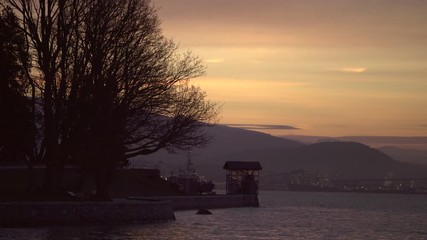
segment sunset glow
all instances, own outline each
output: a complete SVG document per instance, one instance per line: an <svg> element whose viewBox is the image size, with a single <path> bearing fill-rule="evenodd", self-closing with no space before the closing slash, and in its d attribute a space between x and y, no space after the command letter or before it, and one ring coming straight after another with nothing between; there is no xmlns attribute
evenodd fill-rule
<svg viewBox="0 0 427 240"><path fill-rule="evenodd" d="M204 59L207 66L207 75L192 82L205 90L210 100L223 104L220 124L291 125L297 129L255 129L277 135L288 134L342 136L347 135L427 136L427 13L427 1L417 0L404 1L392 0L371 1L367 0L287 1L272 0L260 1L242 1L156 0L152 2L158 8L164 33L179 43L181 48L190 50Z"/></svg>
<svg viewBox="0 0 427 240"><path fill-rule="evenodd" d="M344 72L355 73L362 73L366 71L368 69L364 68L341 68L339 69L335 69L338 71Z"/></svg>

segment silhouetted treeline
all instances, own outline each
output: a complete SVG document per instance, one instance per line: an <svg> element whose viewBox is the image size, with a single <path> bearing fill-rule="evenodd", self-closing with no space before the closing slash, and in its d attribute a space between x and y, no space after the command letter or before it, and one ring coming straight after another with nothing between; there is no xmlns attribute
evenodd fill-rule
<svg viewBox="0 0 427 240"><path fill-rule="evenodd" d="M7 162L28 161L28 158L34 155L35 126L32 117L32 112L30 100L26 96L26 88L28 85L25 76L29 60L27 52L24 33L20 30L18 19L13 13L10 8L3 8L0 14L0 111L0 161Z"/></svg>
<svg viewBox="0 0 427 240"><path fill-rule="evenodd" d="M171 151L188 149L205 144L210 139L200 128L214 122L218 109L215 104L206 101L204 92L189 84L188 80L203 75L205 69L200 60L190 53L178 54L176 45L162 35L156 13L150 2L142 0L98 0L92 1L70 0L51 0L45 1L7 0L8 5L18 14L20 34L24 34L25 49L31 64L26 69L25 79L18 80L24 88L25 96L32 99L33 109L40 110L40 121L34 125L39 126L41 139L38 141L36 155L32 159L46 164L46 174L44 190L48 192L62 192L61 173L65 164L78 164L82 170L82 179L87 176L93 177L97 185L97 196L101 198L108 197L108 191L114 171L119 166L127 165L127 158L143 154L150 154L164 148ZM36 119L36 110L32 117ZM23 84L26 80L30 84Z"/></svg>

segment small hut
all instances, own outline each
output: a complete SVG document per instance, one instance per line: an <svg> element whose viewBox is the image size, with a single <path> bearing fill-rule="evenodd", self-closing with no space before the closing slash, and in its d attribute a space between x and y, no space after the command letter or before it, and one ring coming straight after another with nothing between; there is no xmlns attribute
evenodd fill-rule
<svg viewBox="0 0 427 240"><path fill-rule="evenodd" d="M223 167L226 171L226 191L227 195L239 194L254 195L258 195L259 181L259 170L263 170L259 162L230 161L227 161Z"/></svg>

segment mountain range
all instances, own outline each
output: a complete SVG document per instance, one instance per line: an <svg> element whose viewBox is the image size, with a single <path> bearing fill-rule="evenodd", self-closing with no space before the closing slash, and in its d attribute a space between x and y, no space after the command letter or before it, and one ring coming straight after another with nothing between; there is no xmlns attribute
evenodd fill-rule
<svg viewBox="0 0 427 240"><path fill-rule="evenodd" d="M265 179L273 179L273 176L279 176L286 172L298 169L325 174L335 178L373 178L396 177L427 177L427 166L398 161L386 153L391 149L379 150L360 143L347 141L338 141L334 140L309 144L294 140L273 136L258 132L219 125L205 130L212 136L212 141L205 148L195 149L191 153L170 154L164 151L146 156L142 156L132 159L132 165L137 167L144 166L159 168L164 176L168 176L170 171L174 171L185 168L186 161L190 157L199 174L218 182L224 181L225 173L222 167L226 161L259 161L263 168L261 175Z"/></svg>
<svg viewBox="0 0 427 240"><path fill-rule="evenodd" d="M427 151L423 150L411 149L406 149L393 146L382 146L384 147L379 147L378 150L379 150L396 160L403 162L418 164L422 164L426 165L427 163Z"/></svg>

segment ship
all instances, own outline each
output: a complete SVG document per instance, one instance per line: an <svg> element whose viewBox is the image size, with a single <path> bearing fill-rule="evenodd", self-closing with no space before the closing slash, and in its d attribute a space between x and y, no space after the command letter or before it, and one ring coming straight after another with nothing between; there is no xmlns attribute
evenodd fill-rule
<svg viewBox="0 0 427 240"><path fill-rule="evenodd" d="M198 175L194 167L194 165L191 159L191 151L187 158L186 169L179 169L178 173L172 172L167 179L167 181L177 186L177 187L183 194L188 195L211 195L216 193L212 191L215 187L214 182L206 180L203 176Z"/></svg>

